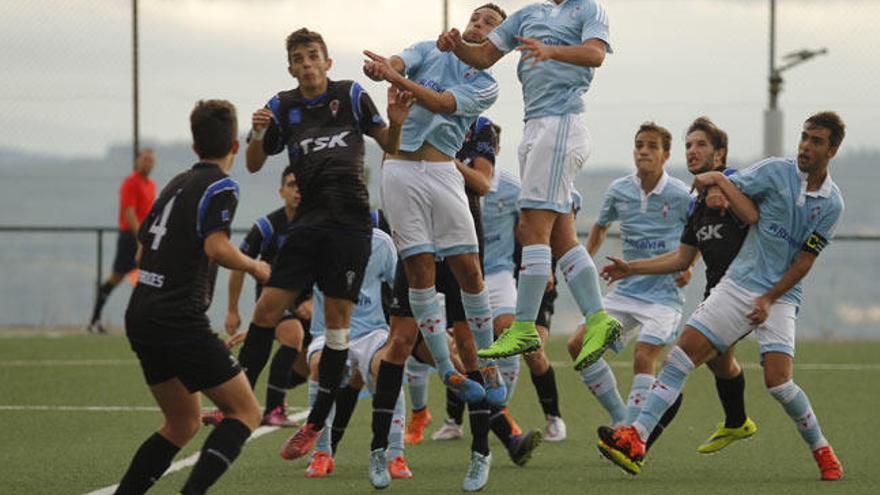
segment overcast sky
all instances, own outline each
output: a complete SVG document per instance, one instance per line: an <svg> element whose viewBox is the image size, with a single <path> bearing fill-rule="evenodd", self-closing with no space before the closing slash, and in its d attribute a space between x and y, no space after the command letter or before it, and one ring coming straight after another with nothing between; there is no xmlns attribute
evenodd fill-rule
<svg viewBox="0 0 880 495"><path fill-rule="evenodd" d="M361 76L361 49L393 55L413 42L436 38L443 24L440 0L267 0L261 1L141 0L141 135L144 140L188 140L188 114L197 98L228 98L238 106L241 126L248 126L250 113L276 92L294 85L286 70L284 37L302 25L323 33L335 62L330 77L358 79L384 109L384 87ZM683 163L683 130L694 117L707 114L730 133L732 159L743 160L759 156L762 146L762 112L766 105L768 6L767 0L607 0L614 51L599 70L586 98L586 119L594 137L593 166L630 165L633 132L641 121L654 120L670 129L675 137L673 163ZM131 139L131 2L127 0L30 0L0 2L0 126L0 146L52 154L102 155L108 144ZM878 147L873 133L880 113L880 41L875 24L880 18L880 1L778 0L778 48L780 55L797 49L827 47L830 53L788 72L781 102L786 114L786 149L794 151L801 121L813 111L828 109L839 110L849 126L845 149ZM507 55L493 70L502 87L498 101L487 114L504 127L502 165L515 170L515 151L522 129L521 89L515 74L516 54ZM450 0L450 23L463 28L471 10L484 0ZM495 0L510 13L532 1Z"/></svg>

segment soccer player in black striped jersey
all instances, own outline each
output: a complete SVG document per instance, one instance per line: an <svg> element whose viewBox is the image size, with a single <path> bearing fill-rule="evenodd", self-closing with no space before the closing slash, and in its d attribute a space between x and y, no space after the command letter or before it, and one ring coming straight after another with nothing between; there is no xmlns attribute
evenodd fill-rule
<svg viewBox="0 0 880 495"><path fill-rule="evenodd" d="M238 202L238 184L227 175L239 148L236 113L233 104L222 100L199 101L190 116L194 151L199 155L199 162L170 181L161 193L138 233L139 281L132 294L125 316L126 334L140 362L145 379L165 418L163 426L140 446L115 493L128 495L144 493L162 476L176 454L198 432L202 390L221 410L226 417L206 439L200 458L180 493L185 495L202 494L222 475L239 454L242 446L260 420L260 410L247 379L235 359L212 331L206 312L211 302L217 266L248 272L261 282L269 278L269 265L246 256L229 242L229 230Z"/></svg>
<svg viewBox="0 0 880 495"><path fill-rule="evenodd" d="M300 353L311 341L307 332L309 320L298 308L310 298L309 291L304 291L285 313L275 330L274 337L280 344L271 361L262 424L266 426L293 427L297 425L287 417L285 401L288 389L305 382L309 372L304 357ZM279 194L285 205L262 217L258 218L240 245L240 249L249 256L272 263L279 247L285 239L288 225L294 217L300 201L300 194L292 169L288 166L282 174ZM239 352L239 360L253 388L269 358L271 347L271 340L267 343L251 341ZM233 271L229 278L229 295L225 329L231 337L226 343L231 348L243 337L235 333L240 329L241 319L238 309L238 304L244 280L244 272ZM256 296L260 295L263 286L257 283ZM207 413L203 420L214 417L213 413Z"/></svg>
<svg viewBox="0 0 880 495"><path fill-rule="evenodd" d="M612 263L603 268L601 276L610 282L630 275L672 273L686 270L694 264L698 256L702 255L706 268L705 298L724 275L728 267L739 252L750 226L727 209L723 194L716 188L695 199L677 251L663 256L628 263L610 256ZM709 361L707 365L715 375L716 388L725 413L725 423L703 444L696 449L701 453L715 453L734 441L752 436L758 430L755 424L746 414L744 400L744 374L734 355L735 347L731 346L726 352ZM686 136L686 154L688 170L694 175L712 171L722 171L726 174L735 173L733 169L727 169L728 138L726 132L719 128L707 117L699 117L689 126ZM669 410L649 437L647 446L652 445L667 424L672 421L681 403L681 396Z"/></svg>
<svg viewBox="0 0 880 495"><path fill-rule="evenodd" d="M335 397L346 364L352 304L357 300L371 248L371 224L368 192L363 178L364 136L370 136L388 153L397 152L401 129L412 104L412 96L391 87L388 93L388 115L391 125L386 125L368 94L355 81L330 81L326 74L333 64L321 35L304 28L289 34L286 43L289 73L298 81L298 88L276 94L266 106L253 113L251 135L247 150L247 168L256 173L263 165L268 155L281 153L286 147L290 163L300 188L301 203L273 264L273 272L257 303L247 339L269 340L283 313L302 291L316 284L325 294L326 342L319 365L319 392L305 426L284 444L281 457L295 459L308 453L319 436Z"/></svg>

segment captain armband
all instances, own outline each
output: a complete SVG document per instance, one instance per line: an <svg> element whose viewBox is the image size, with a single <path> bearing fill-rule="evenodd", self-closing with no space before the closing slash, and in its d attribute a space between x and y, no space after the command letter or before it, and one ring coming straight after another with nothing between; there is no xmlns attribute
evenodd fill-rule
<svg viewBox="0 0 880 495"><path fill-rule="evenodd" d="M814 231L807 239L802 246L801 250L812 254L818 256L821 251L828 245L829 241L821 235Z"/></svg>

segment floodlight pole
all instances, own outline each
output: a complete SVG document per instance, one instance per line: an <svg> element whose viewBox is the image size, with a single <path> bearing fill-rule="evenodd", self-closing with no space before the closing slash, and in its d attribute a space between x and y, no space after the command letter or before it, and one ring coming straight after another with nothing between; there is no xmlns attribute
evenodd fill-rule
<svg viewBox="0 0 880 495"><path fill-rule="evenodd" d="M443 32L444 32L448 31L449 27L449 20L448 16L449 12L449 7L448 0L443 0Z"/></svg>
<svg viewBox="0 0 880 495"><path fill-rule="evenodd" d="M139 151L139 60L138 56L139 52L138 43L138 0L132 0L132 55L133 77L132 81L133 85L133 138L132 142L133 150L133 158L132 165L136 161Z"/></svg>
<svg viewBox="0 0 880 495"><path fill-rule="evenodd" d="M770 0L769 65L768 107L764 113L764 156L780 156L784 155L783 138L783 111L778 108L779 96L783 88L783 82L782 73L815 57L827 53L827 49L823 48L816 50L805 49L787 54L783 58L789 62L780 66L776 66L776 0Z"/></svg>

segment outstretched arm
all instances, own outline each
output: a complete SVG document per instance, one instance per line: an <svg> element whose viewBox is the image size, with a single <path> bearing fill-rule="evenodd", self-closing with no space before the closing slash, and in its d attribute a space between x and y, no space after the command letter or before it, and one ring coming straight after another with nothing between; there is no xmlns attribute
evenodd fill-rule
<svg viewBox="0 0 880 495"><path fill-rule="evenodd" d="M607 46L604 41L594 38L587 40L583 44L570 46L554 45L548 45L537 39L517 37L521 44L515 48L523 53L522 62L532 59L532 65L549 60L553 60L584 67L600 67L604 61Z"/></svg>
<svg viewBox="0 0 880 495"><path fill-rule="evenodd" d="M447 52L451 51L461 60L470 66L481 70L486 69L492 66L503 57L504 53L495 46L492 42L485 40L479 44L474 44L464 41L459 30L454 28L438 36L437 47L440 51Z"/></svg>
<svg viewBox="0 0 880 495"><path fill-rule="evenodd" d="M364 73L374 80L383 80L388 82L405 92L411 93L417 103L433 113L442 114L453 114L456 109L456 100L450 92L439 92L421 85L408 79L394 67L403 67L403 62L397 57L387 58L365 49L364 54L369 60L364 61Z"/></svg>
<svg viewBox="0 0 880 495"><path fill-rule="evenodd" d="M270 271L268 264L264 262L255 260L245 255L234 245L230 242L229 237L224 231L215 231L206 238L204 244L204 250L206 254L211 260L228 269L247 272L260 282L265 283L268 279Z"/></svg>
<svg viewBox="0 0 880 495"><path fill-rule="evenodd" d="M402 126L407 117L414 100L412 93L400 91L396 86L390 86L388 90L388 105L387 112L390 123L389 126L373 127L368 130L367 134L374 138L386 154L387 153L392 154L397 153L400 145Z"/></svg>

